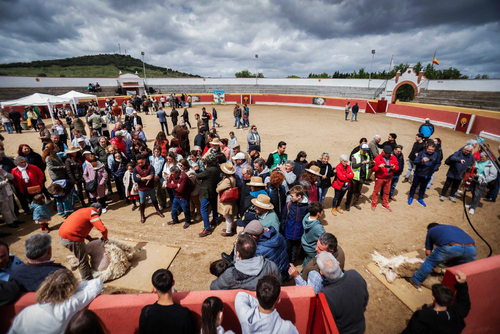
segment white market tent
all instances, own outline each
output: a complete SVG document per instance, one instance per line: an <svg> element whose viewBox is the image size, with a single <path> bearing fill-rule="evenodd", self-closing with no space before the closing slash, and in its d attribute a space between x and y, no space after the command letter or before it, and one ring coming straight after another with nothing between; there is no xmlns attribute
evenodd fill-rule
<svg viewBox="0 0 500 334"><path fill-rule="evenodd" d="M58 95L58 97L63 98L71 98L72 102L76 110L76 106L79 100L84 100L95 99L98 106L98 102L97 97L96 95L81 93L73 90L69 92L61 95Z"/></svg>
<svg viewBox="0 0 500 334"><path fill-rule="evenodd" d="M73 101L71 98L65 98L47 94L36 93L19 99L1 102L2 108L6 106L39 106L43 105L48 107L51 118L54 123L54 120L51 106L59 104L70 103Z"/></svg>

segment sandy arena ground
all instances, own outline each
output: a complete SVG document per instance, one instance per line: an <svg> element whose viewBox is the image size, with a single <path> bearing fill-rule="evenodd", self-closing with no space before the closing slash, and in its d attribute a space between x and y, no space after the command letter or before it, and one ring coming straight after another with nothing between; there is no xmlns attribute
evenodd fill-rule
<svg viewBox="0 0 500 334"><path fill-rule="evenodd" d="M385 255L398 254L424 247L427 224L434 222L457 225L471 235L476 241L479 260L488 254L488 248L474 233L467 222L460 203L454 204L447 200L442 204L439 200L439 194L444 183L447 166L443 166L435 177L434 184L426 195L427 208L423 208L416 202L410 207L406 202L410 185L399 183L396 189L397 202L391 202L392 213L385 211L379 204L375 212L371 212L369 200L362 196L361 211L355 209L335 217L329 212L334 191L330 189L325 202L326 214L323 224L326 230L336 235L346 254L346 269L355 269L366 279L370 295L366 314L367 333L399 333L405 326L412 312L363 267L371 261L370 254L375 250ZM262 138L264 157L276 147L279 140L287 141L287 152L292 161L300 149L308 152L308 161L317 159L322 152L330 152L330 161L335 167L341 154L349 154L362 136L372 140L373 135L380 134L385 141L390 131L398 134L397 142L403 145L405 158L410 151L420 124L415 122L390 118L383 115L359 114L358 122L346 122L342 111L311 108L275 106L250 106L250 124L256 124ZM170 267L176 280L176 287L179 291L206 290L213 279L208 270L210 262L220 258L220 253L230 251L235 238L222 238L219 232L225 224L220 225L215 233L203 239L198 237L203 227L199 222L186 230L182 230L182 224L174 226L161 226L170 219L170 211L164 220L154 214L154 210L150 205L146 210L147 220L144 225L140 224L138 211L132 212L125 202L112 202L102 219L110 231L109 237L115 239L131 238L135 240L156 242L181 247L180 251ZM500 205L496 203L481 203L475 214L471 219L475 227L493 247L493 254L500 254L500 233L498 227L500 219ZM11 252L24 260L24 240L39 231L39 227L33 223L30 216L21 213L19 218L29 222L14 230L1 226L4 231L14 234L4 240L11 245ZM221 138L229 138L228 133L234 130L242 148L246 148L246 131L235 130L231 105L217 107L219 118ZM474 137L436 126L435 136L442 139L445 158L464 145L466 140ZM28 143L40 153L41 145L36 132L26 131L21 135L5 135L6 155L14 157L20 143ZM71 254L58 243L57 229L63 220L55 214L50 225L53 230L50 234L53 238L53 254L56 261L67 265L67 256ZM156 117L141 114L150 148L160 127ZM201 105L190 109L190 123L195 125L194 114L201 111ZM362 191L366 197L371 195L373 186L364 186ZM498 143L490 142L491 146L496 149ZM191 130L191 144L195 133Z"/></svg>

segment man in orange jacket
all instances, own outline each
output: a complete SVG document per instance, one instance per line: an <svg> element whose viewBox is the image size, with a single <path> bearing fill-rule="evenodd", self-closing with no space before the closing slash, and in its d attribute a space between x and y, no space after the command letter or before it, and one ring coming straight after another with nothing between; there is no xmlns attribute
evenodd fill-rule
<svg viewBox="0 0 500 334"><path fill-rule="evenodd" d="M59 230L59 235L61 244L72 252L79 261L78 266L82 281L92 279L89 262L89 259L86 250L85 239L91 241L97 238L91 238L89 234L94 227L98 229L102 236L101 240L104 242L108 241L108 232L106 228L103 224L100 218L102 207L100 203L93 203L90 207L80 209L71 214L63 223Z"/></svg>
<svg viewBox="0 0 500 334"><path fill-rule="evenodd" d="M392 178L394 172L398 171L399 167L397 159L392 153L392 147L388 145L383 147L383 152L374 159L374 165L372 169L375 174L375 185L374 190L372 196L372 202L371 209L375 211L378 200L378 195L382 187L383 190L383 208L392 213L392 210L389 206L389 196Z"/></svg>

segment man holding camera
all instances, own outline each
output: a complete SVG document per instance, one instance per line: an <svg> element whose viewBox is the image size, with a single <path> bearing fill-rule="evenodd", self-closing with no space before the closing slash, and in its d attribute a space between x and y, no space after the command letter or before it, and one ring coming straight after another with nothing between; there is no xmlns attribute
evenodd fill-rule
<svg viewBox="0 0 500 334"><path fill-rule="evenodd" d="M371 209L375 211L378 200L378 195L383 188L383 203L382 207L391 213L392 211L389 206L389 198L390 190L392 179L394 172L398 171L399 169L397 158L392 154L393 150L391 146L387 145L383 147L383 152L374 159L374 164L372 169L375 174L375 185L374 190L372 196L372 202Z"/></svg>

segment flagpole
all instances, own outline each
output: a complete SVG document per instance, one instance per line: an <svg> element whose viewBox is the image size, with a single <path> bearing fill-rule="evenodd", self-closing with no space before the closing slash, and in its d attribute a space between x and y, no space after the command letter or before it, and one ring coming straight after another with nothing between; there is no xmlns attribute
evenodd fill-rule
<svg viewBox="0 0 500 334"><path fill-rule="evenodd" d="M436 55L437 49L434 54L433 58L431 62L431 66L434 67L433 64L434 66L434 59L437 59L435 57Z"/></svg>
<svg viewBox="0 0 500 334"><path fill-rule="evenodd" d="M393 54L391 57L391 60L389 68L389 72L390 72L393 65Z"/></svg>

